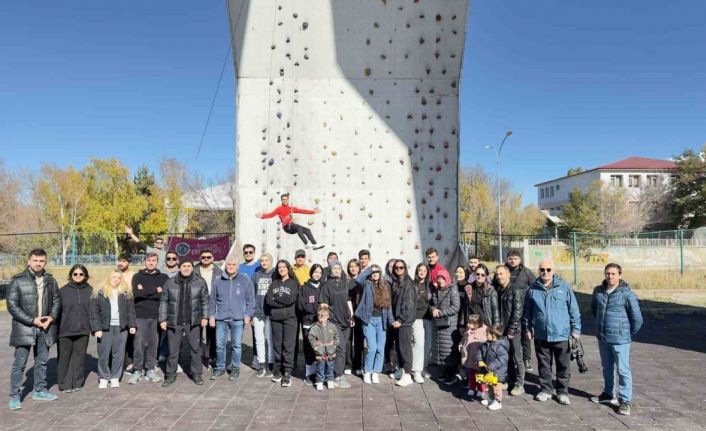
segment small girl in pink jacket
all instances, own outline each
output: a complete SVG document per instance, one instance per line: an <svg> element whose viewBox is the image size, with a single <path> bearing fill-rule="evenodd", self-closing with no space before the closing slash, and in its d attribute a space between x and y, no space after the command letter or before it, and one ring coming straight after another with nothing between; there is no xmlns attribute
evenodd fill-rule
<svg viewBox="0 0 706 431"><path fill-rule="evenodd" d="M487 328L483 323L481 316L475 314L469 316L466 326L466 329L459 347L461 355L461 364L466 370L467 380L468 396L482 399L487 390L486 385L476 383L476 374L479 370L477 362L474 359L478 350L487 339L486 332Z"/></svg>

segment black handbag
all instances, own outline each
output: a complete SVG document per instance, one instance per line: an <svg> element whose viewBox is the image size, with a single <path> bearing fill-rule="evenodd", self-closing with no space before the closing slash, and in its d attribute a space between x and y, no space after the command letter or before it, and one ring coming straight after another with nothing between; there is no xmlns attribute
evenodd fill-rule
<svg viewBox="0 0 706 431"><path fill-rule="evenodd" d="M438 329L443 329L447 328L451 326L451 318L450 316L446 316L444 317L434 318L433 321L434 327ZM442 303L450 293L448 288L446 294L443 298L439 300L439 303Z"/></svg>

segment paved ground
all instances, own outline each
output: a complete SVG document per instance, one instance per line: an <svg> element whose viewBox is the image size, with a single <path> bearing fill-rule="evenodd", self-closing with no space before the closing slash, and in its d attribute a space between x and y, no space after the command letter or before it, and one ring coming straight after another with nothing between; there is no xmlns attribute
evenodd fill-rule
<svg viewBox="0 0 706 431"><path fill-rule="evenodd" d="M507 397L500 412L491 412L465 397L460 387L450 391L433 382L401 388L395 387L385 377L382 384L374 386L363 385L358 378L351 378L352 389L317 392L297 378L289 389L254 377L253 372L244 366L241 381L233 383L223 380L197 387L182 374L172 387L164 389L157 384L122 385L119 389L98 390L96 374L91 372L84 392L59 396L59 400L48 403L35 402L28 396L21 411L8 411L3 403L0 407L0 430L69 430L89 429L112 430L252 430L283 431L289 429L324 430L498 430L660 430L665 429L696 430L706 423L706 393L704 363L706 359L706 317L683 317L649 320L633 350L634 394L635 406L631 417L618 416L610 408L591 403L587 397L600 391L602 385L595 341L589 327L584 337L589 373L581 375L576 371L572 377L572 406L564 407L553 401L541 403L532 400L531 395L537 392L536 377L530 373L527 396ZM8 313L0 312L0 387L9 390L9 373L12 351L7 345L10 327ZM50 384L56 393L55 362L50 362ZM89 351L95 357L95 343L91 342ZM95 360L90 360L89 367L95 369Z"/></svg>

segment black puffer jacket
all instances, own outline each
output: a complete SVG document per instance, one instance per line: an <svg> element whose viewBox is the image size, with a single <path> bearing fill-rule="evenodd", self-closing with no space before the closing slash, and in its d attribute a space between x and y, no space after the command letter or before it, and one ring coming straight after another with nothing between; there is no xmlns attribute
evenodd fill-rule
<svg viewBox="0 0 706 431"><path fill-rule="evenodd" d="M185 283L187 289L190 293L190 309L191 313L190 320L192 326L199 326L201 319L208 319L209 313L209 297L208 288L205 280L196 274L192 274L190 279L182 277L180 273L168 280L165 285L165 289L161 296L158 321L167 323L168 328L175 328L177 324L179 302L179 298L182 287Z"/></svg>
<svg viewBox="0 0 706 431"><path fill-rule="evenodd" d="M500 319L498 301L498 295L495 289L489 283L485 283L482 285L478 285L474 282L469 286L471 290L469 300L469 314L478 314L483 318L483 322L488 326L501 324ZM474 302L473 295L480 295L482 299L481 303Z"/></svg>
<svg viewBox="0 0 706 431"><path fill-rule="evenodd" d="M59 336L64 337L80 335L90 335L91 331L90 322L90 299L93 290L89 283L83 283L79 284L71 282L59 289L59 294L61 301L61 316L58 323L59 329Z"/></svg>
<svg viewBox="0 0 706 431"><path fill-rule="evenodd" d="M414 283L411 278L406 275L400 278L396 278L393 284L392 307L394 320L398 322L403 326L412 326L416 318L416 309L417 295Z"/></svg>
<svg viewBox="0 0 706 431"><path fill-rule="evenodd" d="M514 269L506 265L510 273L510 284L515 286L525 292L529 289L536 279L532 271L520 264Z"/></svg>
<svg viewBox="0 0 706 431"><path fill-rule="evenodd" d="M110 330L111 310L110 298L104 296L102 291L91 298L91 308L90 319L92 332ZM118 297L119 315L120 322L119 325L121 330L129 328L137 328L134 303L132 298L121 292Z"/></svg>
<svg viewBox="0 0 706 431"><path fill-rule="evenodd" d="M465 332L465 326L467 322L470 313L471 315L470 300L468 293L470 290L470 283L466 282L467 283L461 285L457 280L451 287L458 289L459 296L460 306L458 314L457 327L462 328L462 332Z"/></svg>
<svg viewBox="0 0 706 431"><path fill-rule="evenodd" d="M521 321L523 316L525 292L517 286L510 284L505 289L498 287L499 303L500 307L500 323L503 328L503 335L515 335L521 332Z"/></svg>
<svg viewBox="0 0 706 431"><path fill-rule="evenodd" d="M435 289L432 294L430 305L430 309L438 309L441 313L441 317L449 317L450 321L450 326L442 328L436 327L432 338L432 363L450 366L456 364L457 360L456 355L457 351L454 347L458 335L457 320L457 314L460 306L459 301L458 290L452 285L447 288L441 289Z"/></svg>
<svg viewBox="0 0 706 431"><path fill-rule="evenodd" d="M38 314L37 306L38 294L34 273L28 267L26 270L12 277L11 282L7 289L6 302L8 311L13 318L10 339L10 347L35 345L35 332L42 330L32 325L33 320ZM61 304L57 282L50 273L43 272L44 279L43 314L52 317L54 321L45 331L45 341L48 347L56 343L57 331L56 322L60 316Z"/></svg>

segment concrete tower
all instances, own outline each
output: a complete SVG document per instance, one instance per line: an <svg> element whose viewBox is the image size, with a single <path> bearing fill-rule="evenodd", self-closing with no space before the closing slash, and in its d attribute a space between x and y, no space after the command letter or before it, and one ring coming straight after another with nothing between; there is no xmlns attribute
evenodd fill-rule
<svg viewBox="0 0 706 431"><path fill-rule="evenodd" d="M278 257L289 258L303 245L297 236L285 234L274 220L259 220L253 214L270 210L279 205L281 193L291 192L291 205L322 210L318 215L295 215L295 222L311 228L318 242L327 246L315 260L322 260L325 250L338 250L342 260L354 257L360 248L369 248L376 263L398 256L416 264L427 246L437 247L444 262L456 249L458 225L459 83L463 56L469 0L228 0L237 86L237 239L240 244L250 242Z"/></svg>

